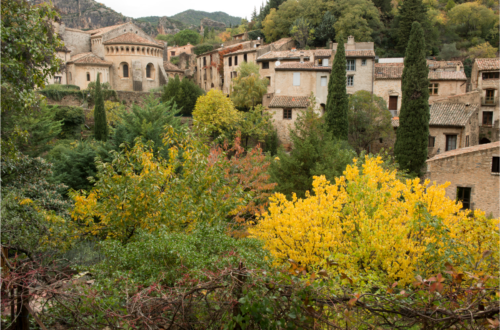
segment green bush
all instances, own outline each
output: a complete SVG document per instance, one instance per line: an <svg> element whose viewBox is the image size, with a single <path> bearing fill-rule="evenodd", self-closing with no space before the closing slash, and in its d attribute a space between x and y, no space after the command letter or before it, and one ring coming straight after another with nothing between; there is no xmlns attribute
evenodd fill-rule
<svg viewBox="0 0 500 330"><path fill-rule="evenodd" d="M212 44L204 43L203 43L192 49L195 54L198 55L202 54L206 52L212 51L214 48Z"/></svg>
<svg viewBox="0 0 500 330"><path fill-rule="evenodd" d="M175 65L178 65L180 60L179 57L175 56L170 58L170 62Z"/></svg>
<svg viewBox="0 0 500 330"><path fill-rule="evenodd" d="M181 114L184 116L191 116L195 106L197 98L205 93L198 85L185 77L181 82L177 75L174 79L170 79L168 84L164 88L162 96L162 102L166 102L171 101L175 102L177 108L181 110Z"/></svg>
<svg viewBox="0 0 500 330"><path fill-rule="evenodd" d="M73 138L78 136L82 126L85 122L85 115L81 107L65 106L59 106L53 105L48 107L53 111L54 115L54 120L61 121L62 125L62 130L59 136L61 138Z"/></svg>

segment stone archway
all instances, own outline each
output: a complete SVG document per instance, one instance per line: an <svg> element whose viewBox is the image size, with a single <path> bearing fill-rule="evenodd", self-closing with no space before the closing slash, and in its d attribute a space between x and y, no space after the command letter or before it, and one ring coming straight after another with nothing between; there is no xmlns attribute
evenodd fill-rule
<svg viewBox="0 0 500 330"><path fill-rule="evenodd" d="M487 138L484 137L480 139L479 143L480 145L483 144L487 144L492 142Z"/></svg>

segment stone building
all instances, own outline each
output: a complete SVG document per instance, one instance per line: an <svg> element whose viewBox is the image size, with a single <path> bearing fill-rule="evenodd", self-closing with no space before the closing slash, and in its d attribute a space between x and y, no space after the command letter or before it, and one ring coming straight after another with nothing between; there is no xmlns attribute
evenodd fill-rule
<svg viewBox="0 0 500 330"><path fill-rule="evenodd" d="M171 57L178 56L182 53L191 54L192 54L192 49L194 46L189 43L188 44L184 46L168 47L167 51L166 52L168 61L171 61Z"/></svg>
<svg viewBox="0 0 500 330"><path fill-rule="evenodd" d="M164 44L156 41L131 22L116 25L89 31L84 31L66 28L64 24L56 25L56 30L65 44L64 58L65 70L51 78L54 83L70 84L78 86L84 90L89 83L96 80L98 72L100 73L101 81L109 83L113 89L124 91L147 91L166 83L168 79L163 66L163 60ZM62 52L58 52L58 56L62 57Z"/></svg>
<svg viewBox="0 0 500 330"><path fill-rule="evenodd" d="M479 112L480 124L480 139L481 143L487 143L500 140L500 133L499 124L500 120L499 99L500 73L500 58L481 58L475 60L472 70L471 79L472 90L478 91L481 99L481 107Z"/></svg>
<svg viewBox="0 0 500 330"><path fill-rule="evenodd" d="M473 209L479 209L496 218L500 217L500 198L499 194L500 190L499 182L500 176L499 162L500 152L500 142L494 142L455 150L439 154L427 161L427 172L425 177L438 184L451 183L446 189L446 194L449 198L461 201L464 208Z"/></svg>
<svg viewBox="0 0 500 330"><path fill-rule="evenodd" d="M451 96L466 93L467 78L463 70L463 64L459 61L440 61L428 60L429 72L429 104L431 104L436 100L447 96ZM385 100L393 116L397 116L401 107L402 97L402 75L404 67L404 63L400 63L399 59L394 63L375 63L375 72L374 93Z"/></svg>
<svg viewBox="0 0 500 330"><path fill-rule="evenodd" d="M182 80L184 77L184 70L181 70L180 68L173 64L169 62L164 62L164 67L165 71L169 78L173 78L174 79L177 75Z"/></svg>

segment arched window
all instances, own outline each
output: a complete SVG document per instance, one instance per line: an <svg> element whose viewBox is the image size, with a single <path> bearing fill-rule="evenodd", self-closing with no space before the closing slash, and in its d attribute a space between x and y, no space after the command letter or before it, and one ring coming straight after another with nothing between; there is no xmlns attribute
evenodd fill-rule
<svg viewBox="0 0 500 330"><path fill-rule="evenodd" d="M128 64L124 63L123 66L123 78L128 78L129 76L129 71Z"/></svg>
<svg viewBox="0 0 500 330"><path fill-rule="evenodd" d="M150 65L147 65L146 70L146 76L147 78L151 78L151 69Z"/></svg>
<svg viewBox="0 0 500 330"><path fill-rule="evenodd" d="M90 74L91 73L87 72L87 81L88 81L92 80L90 78Z"/></svg>
<svg viewBox="0 0 500 330"><path fill-rule="evenodd" d="M150 79L154 79L154 67L152 63L149 63L146 67L146 78Z"/></svg>

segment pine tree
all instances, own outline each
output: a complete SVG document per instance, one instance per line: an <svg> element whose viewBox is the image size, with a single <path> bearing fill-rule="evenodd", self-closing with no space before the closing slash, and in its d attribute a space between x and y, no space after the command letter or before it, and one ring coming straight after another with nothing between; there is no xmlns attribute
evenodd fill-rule
<svg viewBox="0 0 500 330"><path fill-rule="evenodd" d="M104 106L104 102L101 88L100 79L100 74L98 74L97 77L95 92L95 103L94 116L95 122L94 131L95 139L99 141L107 141L108 129L106 118L106 114Z"/></svg>
<svg viewBox="0 0 500 330"><path fill-rule="evenodd" d="M402 53L404 53L408 44L410 37L413 22L418 22L425 28L428 23L427 9L421 0L404 0L399 10L398 21L399 21L398 34L398 42L397 49Z"/></svg>
<svg viewBox="0 0 500 330"><path fill-rule="evenodd" d="M254 9L251 16L251 21L255 22L257 17L256 5L255 7L254 5Z"/></svg>
<svg viewBox="0 0 500 330"><path fill-rule="evenodd" d="M425 39L423 30L421 26L418 22L414 22L404 62L404 68L402 78L402 104L399 117L399 127L397 133L397 137L394 149L395 156L401 168L407 170L411 173L419 174L426 161L428 153L429 120L430 116L428 101L429 97L429 90L428 69L425 54Z"/></svg>
<svg viewBox="0 0 500 330"><path fill-rule="evenodd" d="M328 85L328 93L326 107L326 117L325 121L328 129L336 139L348 140L348 98L346 90L346 62L344 40L340 38L336 52Z"/></svg>

